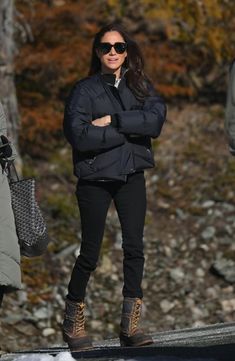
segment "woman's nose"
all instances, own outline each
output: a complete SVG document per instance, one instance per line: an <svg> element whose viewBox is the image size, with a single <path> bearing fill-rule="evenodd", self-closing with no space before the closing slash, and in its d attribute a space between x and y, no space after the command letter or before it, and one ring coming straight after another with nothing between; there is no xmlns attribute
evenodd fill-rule
<svg viewBox="0 0 235 361"><path fill-rule="evenodd" d="M116 53L114 46L113 45L110 51L110 54L113 55L117 54Z"/></svg>

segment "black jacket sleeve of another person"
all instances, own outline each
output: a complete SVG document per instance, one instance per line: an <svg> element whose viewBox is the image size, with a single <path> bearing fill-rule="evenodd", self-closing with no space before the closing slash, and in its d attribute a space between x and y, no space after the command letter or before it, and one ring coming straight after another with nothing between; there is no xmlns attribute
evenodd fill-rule
<svg viewBox="0 0 235 361"><path fill-rule="evenodd" d="M76 149L81 152L97 152L115 147L124 143L125 141L125 136L121 134L113 127L111 125L102 127L92 125L92 109L91 98L88 92L82 86L82 82L74 87L66 104L64 118L64 132L65 136L74 149Z"/></svg>
<svg viewBox="0 0 235 361"><path fill-rule="evenodd" d="M156 94L148 97L145 101L141 109L135 109L127 111L119 112L115 114L115 124L118 129L120 133L132 135L149 136L155 138L159 136L161 132L162 127L166 117L166 107L164 102L162 98Z"/></svg>

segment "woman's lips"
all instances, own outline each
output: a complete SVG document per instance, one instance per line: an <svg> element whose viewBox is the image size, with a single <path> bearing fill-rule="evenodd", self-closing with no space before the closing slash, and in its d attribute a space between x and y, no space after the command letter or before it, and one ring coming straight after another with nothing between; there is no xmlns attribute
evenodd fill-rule
<svg viewBox="0 0 235 361"><path fill-rule="evenodd" d="M109 62L117 62L119 60L117 59L108 59Z"/></svg>

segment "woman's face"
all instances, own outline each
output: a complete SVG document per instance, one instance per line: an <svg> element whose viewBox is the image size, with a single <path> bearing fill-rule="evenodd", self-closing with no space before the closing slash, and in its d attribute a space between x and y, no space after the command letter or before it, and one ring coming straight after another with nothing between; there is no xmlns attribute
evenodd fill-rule
<svg viewBox="0 0 235 361"><path fill-rule="evenodd" d="M121 67L123 64L127 56L127 52L126 50L122 53L116 51L114 47L112 46L110 50L105 55L100 48L97 49L97 56L99 57L101 64L101 71L104 73L111 73L116 75L116 77L120 77ZM112 45L116 43L125 43L125 42L122 36L119 32L115 31L110 31L105 33L103 37L101 39L100 43L108 43Z"/></svg>

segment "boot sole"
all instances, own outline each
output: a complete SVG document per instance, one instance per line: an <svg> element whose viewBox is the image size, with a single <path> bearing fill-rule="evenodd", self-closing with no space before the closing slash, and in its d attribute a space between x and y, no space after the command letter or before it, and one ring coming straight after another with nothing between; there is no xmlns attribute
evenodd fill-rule
<svg viewBox="0 0 235 361"><path fill-rule="evenodd" d="M71 353L83 351L89 350L93 349L94 346L83 346L85 347L75 348L70 348L69 346L69 348L71 352Z"/></svg>
<svg viewBox="0 0 235 361"><path fill-rule="evenodd" d="M123 347L139 347L146 346L150 345L154 343L152 340L149 340L145 341L133 344L129 344L124 342L125 341L120 341L120 346Z"/></svg>
<svg viewBox="0 0 235 361"><path fill-rule="evenodd" d="M93 347L92 343L88 340L85 340L81 338L80 340L72 339L68 336L65 334L64 333L63 338L64 342L67 343L71 352L76 352L84 350L92 349Z"/></svg>

